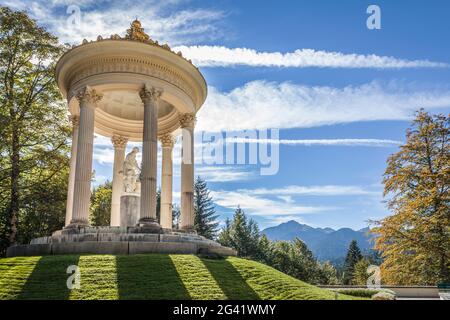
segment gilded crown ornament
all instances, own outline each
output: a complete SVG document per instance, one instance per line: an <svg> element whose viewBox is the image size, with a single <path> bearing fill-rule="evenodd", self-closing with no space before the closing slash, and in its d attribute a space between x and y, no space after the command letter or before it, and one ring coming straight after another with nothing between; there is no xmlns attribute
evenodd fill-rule
<svg viewBox="0 0 450 320"><path fill-rule="evenodd" d="M150 39L149 35L144 32L144 28L142 28L140 21L136 19L131 23L131 27L127 31L125 38L129 40L133 40L137 41L146 42L150 40Z"/></svg>
<svg viewBox="0 0 450 320"><path fill-rule="evenodd" d="M137 41L156 46L171 52L182 58L191 64L192 64L192 60L185 58L180 51L176 52L172 50L168 44L159 44L159 42L151 39L149 35L145 32L140 21L136 19L130 24L130 28L126 30L126 34L124 38L117 34L110 35L109 40L128 40ZM95 41L89 41L83 38L82 45L84 45L95 42L99 42L105 40L100 34ZM76 48L78 46L73 44L72 48ZM193 67L197 68L196 66Z"/></svg>

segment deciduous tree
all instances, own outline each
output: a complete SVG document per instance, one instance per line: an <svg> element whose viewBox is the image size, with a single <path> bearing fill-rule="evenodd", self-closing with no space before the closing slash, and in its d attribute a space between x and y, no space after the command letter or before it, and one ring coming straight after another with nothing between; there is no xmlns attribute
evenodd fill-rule
<svg viewBox="0 0 450 320"><path fill-rule="evenodd" d="M25 200L39 186L51 181L59 174L63 174L68 165L68 150L67 143L70 131L67 118L67 110L61 99L54 77L55 60L63 53L64 48L58 44L57 38L38 25L23 12L15 12L5 7L0 7L0 151L1 155L0 168L0 205L3 224L2 237L2 248L16 242L20 221L27 212L20 212L26 205Z"/></svg>
<svg viewBox="0 0 450 320"><path fill-rule="evenodd" d="M112 183L106 180L106 182L94 188L91 195L90 212L90 221L91 225L96 226L110 226L111 211L112 189Z"/></svg>
<svg viewBox="0 0 450 320"><path fill-rule="evenodd" d="M421 110L417 114L411 128L407 131L406 142L397 153L393 154L388 160L387 167L384 175L385 195L388 199L388 207L393 214L378 222L373 232L378 235L376 239L376 249L381 251L384 261L381 266L383 282L391 284L429 284L433 285L440 282L450 282L450 154L449 131L450 117L442 115L431 115Z"/></svg>

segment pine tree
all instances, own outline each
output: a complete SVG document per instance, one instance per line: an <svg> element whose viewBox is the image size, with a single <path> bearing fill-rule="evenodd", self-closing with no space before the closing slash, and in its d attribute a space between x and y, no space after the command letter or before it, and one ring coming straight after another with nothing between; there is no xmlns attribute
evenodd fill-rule
<svg viewBox="0 0 450 320"><path fill-rule="evenodd" d="M205 237L209 239L213 239L216 237L218 230L218 223L217 221L218 215L216 215L215 206L207 186L207 183L199 177L195 180L194 191L194 208L195 216L194 225L196 232L200 235Z"/></svg>
<svg viewBox="0 0 450 320"><path fill-rule="evenodd" d="M303 241L296 237L293 244L294 251L294 257L292 262L294 266L295 270L294 276L297 278L310 283L318 283L320 274L320 266L312 252Z"/></svg>
<svg viewBox="0 0 450 320"><path fill-rule="evenodd" d="M232 221L227 219L224 227L219 235L218 240L222 245L230 247L236 250L239 256L244 257L251 258L258 260L261 255L260 251L259 242L260 238L259 229L256 223L253 219L248 220L243 210L238 206L234 213Z"/></svg>
<svg viewBox="0 0 450 320"><path fill-rule="evenodd" d="M261 234L258 244L258 251L257 260L264 263L268 265L272 265L273 255L273 248L272 244L265 234Z"/></svg>
<svg viewBox="0 0 450 320"><path fill-rule="evenodd" d="M228 217L225 222L225 226L222 229L218 237L218 241L222 246L231 247L232 247L231 230L231 221Z"/></svg>
<svg viewBox="0 0 450 320"><path fill-rule="evenodd" d="M352 284L352 279L353 281L355 267L358 262L359 261L363 258L359 247L356 240L352 240L349 246L346 257L344 267L343 283L346 285Z"/></svg>
<svg viewBox="0 0 450 320"><path fill-rule="evenodd" d="M238 252L238 256L245 257L249 257L250 255L249 244L251 240L250 229L249 231L247 219L245 215L243 210L239 207L235 211L233 218L233 223L232 221L230 236L231 234L231 246Z"/></svg>

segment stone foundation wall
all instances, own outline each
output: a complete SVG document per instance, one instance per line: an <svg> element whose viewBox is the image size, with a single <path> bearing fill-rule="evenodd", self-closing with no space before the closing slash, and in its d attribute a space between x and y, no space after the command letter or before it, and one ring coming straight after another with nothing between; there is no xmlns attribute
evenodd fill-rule
<svg viewBox="0 0 450 320"><path fill-rule="evenodd" d="M160 234L129 233L132 228L112 227L87 227L69 231L64 230L55 232L52 236L33 239L28 245L18 245L7 248L7 257L22 256L58 255L63 254L122 254L161 253L186 254L212 254L224 256L236 256L236 252L232 249L222 246L216 242L195 234L182 233L176 232L167 232Z"/></svg>

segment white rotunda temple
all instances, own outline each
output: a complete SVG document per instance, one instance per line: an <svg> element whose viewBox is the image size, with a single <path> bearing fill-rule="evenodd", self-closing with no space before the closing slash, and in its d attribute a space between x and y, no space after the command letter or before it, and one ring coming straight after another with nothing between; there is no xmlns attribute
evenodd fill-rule
<svg viewBox="0 0 450 320"><path fill-rule="evenodd" d="M197 112L205 101L207 94L207 85L200 71L180 53L173 52L167 44L160 45L146 34L139 21L134 20L125 36L113 35L106 40L99 36L96 41L84 40L81 45L75 46L61 57L56 66L56 80L63 95L67 100L73 131L65 227L48 237L33 239L29 245L18 245L8 249L7 256L78 253L100 253L125 254L155 252L172 253L215 253L225 255L235 255L234 251L195 234L193 199L194 171L194 130ZM111 138L114 149L114 158L112 190L111 226L89 227L89 214L91 187L94 137L94 133ZM182 143L180 223L179 230L172 230L172 151L176 136L182 136ZM127 179L130 171L124 166L127 141L142 141L142 163L140 169L140 192L132 185L133 193L127 190L136 179ZM157 220L157 162L158 140L162 148L160 221Z"/></svg>

